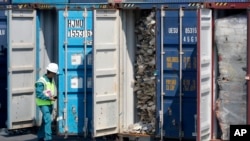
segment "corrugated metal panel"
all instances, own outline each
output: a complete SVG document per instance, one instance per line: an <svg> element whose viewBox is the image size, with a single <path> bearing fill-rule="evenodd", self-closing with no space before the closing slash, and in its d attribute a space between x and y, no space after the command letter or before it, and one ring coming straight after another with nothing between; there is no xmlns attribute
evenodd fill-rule
<svg viewBox="0 0 250 141"><path fill-rule="evenodd" d="M69 0L69 3L107 3L107 0Z"/></svg>
<svg viewBox="0 0 250 141"><path fill-rule="evenodd" d="M197 14L196 10L184 10L183 12L184 16L180 19L181 13L178 8L173 10L166 10L161 12L161 18L158 12L158 26L161 31L162 37L160 41L158 38L158 42L162 47L161 53L163 51L162 60L162 67L160 67L158 62L157 68L162 70L160 75L161 83L157 82L161 87L158 86L158 94L160 87L163 95L160 99L160 93L158 96L158 102L161 98L162 103L161 107L157 102L159 109L163 108L163 122L164 124L162 133L166 136L164 137L176 138L195 139L192 132L195 132L196 101L197 85L196 77L197 71L196 61L197 57L196 55L197 37ZM160 25L160 18L162 19L162 23ZM161 37L159 34L158 37Z"/></svg>
<svg viewBox="0 0 250 141"><path fill-rule="evenodd" d="M249 0L208 0L210 1L206 0L108 0L108 2L121 3L181 3L196 2L249 2Z"/></svg>
<svg viewBox="0 0 250 141"><path fill-rule="evenodd" d="M0 67L1 65L0 74L0 116L0 128L2 128L6 127L5 123L7 119L7 18L5 15L5 11L2 11L1 9L0 14Z"/></svg>
<svg viewBox="0 0 250 141"><path fill-rule="evenodd" d="M16 129L28 127L31 127L35 125L36 111L35 99L34 86L36 79L36 17L36 11L32 10L20 10L22 11L14 10L9 10L8 17L8 26L9 24L8 33L8 79L8 129ZM23 34L16 34L21 33Z"/></svg>
<svg viewBox="0 0 250 141"><path fill-rule="evenodd" d="M66 132L69 134L80 134L90 132L92 125L92 110L93 112L92 103L92 39L93 34L92 31L92 11L72 11L68 11L67 14L63 11L59 11L59 38L58 40L59 44L59 61L60 71L58 87L59 91L58 96L58 115L63 118L59 122L58 127L58 131L60 135ZM87 14L86 19L83 15Z"/></svg>
<svg viewBox="0 0 250 141"><path fill-rule="evenodd" d="M94 71L93 78L94 82L93 105L94 109L93 114L94 118L93 122L94 128L93 134L95 137L108 135L118 133L119 131L119 102L120 80L119 75L120 67L119 62L120 64L119 48L120 42L119 44L120 38L119 34L120 32L120 27L119 10L95 10L94 13L94 47L93 56L94 66L93 73Z"/></svg>
<svg viewBox="0 0 250 141"><path fill-rule="evenodd" d="M6 4L10 4L11 2L11 0L0 0L0 3L1 5Z"/></svg>
<svg viewBox="0 0 250 141"><path fill-rule="evenodd" d="M68 2L68 0L12 0L13 5L14 4L23 3L34 3L49 4L56 4L63 3L67 4Z"/></svg>
<svg viewBox="0 0 250 141"><path fill-rule="evenodd" d="M212 11L209 9L202 9L198 11L200 12L199 13L198 36L199 34L198 45L197 54L198 54L197 58L198 70L198 91L197 95L198 97L198 104L197 119L198 117L197 124L198 122L197 129L197 137L196 139L200 141L206 141L211 139L212 127L211 119L212 117L212 63Z"/></svg>

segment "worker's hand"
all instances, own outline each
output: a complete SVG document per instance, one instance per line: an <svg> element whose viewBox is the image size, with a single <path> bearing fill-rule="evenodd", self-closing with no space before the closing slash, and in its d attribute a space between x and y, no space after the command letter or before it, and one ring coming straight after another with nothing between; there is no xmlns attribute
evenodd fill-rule
<svg viewBox="0 0 250 141"><path fill-rule="evenodd" d="M57 100L55 98L51 96L49 99L52 101L53 101Z"/></svg>

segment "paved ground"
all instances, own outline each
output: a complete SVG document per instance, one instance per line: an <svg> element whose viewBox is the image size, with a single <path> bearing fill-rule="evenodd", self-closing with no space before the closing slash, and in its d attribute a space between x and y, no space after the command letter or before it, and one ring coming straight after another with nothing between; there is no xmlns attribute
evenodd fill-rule
<svg viewBox="0 0 250 141"><path fill-rule="evenodd" d="M29 133L31 134L15 135L6 135L8 136L2 135L0 137L0 141L37 141L37 138L35 134L33 134ZM53 136L53 141L85 141L85 139L84 138L76 137L69 137L66 139L65 140L63 136L59 137L61 136ZM87 139L86 141L88 141Z"/></svg>
<svg viewBox="0 0 250 141"><path fill-rule="evenodd" d="M5 130L7 129L0 129L0 141L37 141L37 138L35 133L31 131L24 130L20 130L15 132L11 132L9 133ZM64 136L53 135L53 141L92 141L92 139L84 139L83 137L77 136L68 136L65 140ZM105 140L104 138L103 140Z"/></svg>

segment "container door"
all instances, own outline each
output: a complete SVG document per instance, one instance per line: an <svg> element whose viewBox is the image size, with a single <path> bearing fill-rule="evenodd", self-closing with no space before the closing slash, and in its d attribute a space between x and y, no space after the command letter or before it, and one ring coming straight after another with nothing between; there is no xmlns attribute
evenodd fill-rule
<svg viewBox="0 0 250 141"><path fill-rule="evenodd" d="M211 110L212 104L211 100L212 96L212 23L211 25L212 19L212 14L211 10L207 9L200 9L198 13L198 30L198 47L197 51L198 57L197 55L198 69L197 83L198 85L198 94L197 99L198 103L197 107L198 111L197 110L198 118L198 127L197 140L200 141L207 141L211 139L211 130L212 130L211 126L212 108Z"/></svg>
<svg viewBox="0 0 250 141"><path fill-rule="evenodd" d="M59 49L59 72L60 72L58 84L59 91L58 96L58 115L60 120L58 122L58 131L60 135L66 133L71 135L76 134L84 134L86 136L89 131L88 127L90 127L92 118L92 79L92 33L93 11L78 10L80 11L58 11L58 20L59 26L58 33L59 37L58 41Z"/></svg>
<svg viewBox="0 0 250 141"><path fill-rule="evenodd" d="M158 17L161 17L161 22L157 22L158 26L156 27L161 27L161 36L161 52L158 52L158 57L161 56L161 66L157 65L159 71L161 68L161 83L159 80L157 83L158 87L160 85L162 105L157 107L161 107L163 114L161 118L163 122L161 134L168 138L185 139L189 139L191 140L197 138L192 134L195 132L196 124L195 126L197 103L196 104L197 96L197 76L197 64L196 60L197 56L197 9L163 9Z"/></svg>
<svg viewBox="0 0 250 141"><path fill-rule="evenodd" d="M94 87L93 100L94 100L93 104L94 112L93 110L94 120L94 137L107 135L114 134L118 132L118 115L119 113L118 108L119 76L118 71L119 73L119 29L120 25L119 16L119 10L111 10L105 9L107 10L94 10L94 46L93 55L94 59L93 66L94 68L93 73Z"/></svg>
<svg viewBox="0 0 250 141"><path fill-rule="evenodd" d="M35 93L34 86L36 79L36 10L9 10L8 21L8 31L8 67L8 120L7 125L8 129L17 129L22 128L31 127L35 125L36 108L35 101Z"/></svg>

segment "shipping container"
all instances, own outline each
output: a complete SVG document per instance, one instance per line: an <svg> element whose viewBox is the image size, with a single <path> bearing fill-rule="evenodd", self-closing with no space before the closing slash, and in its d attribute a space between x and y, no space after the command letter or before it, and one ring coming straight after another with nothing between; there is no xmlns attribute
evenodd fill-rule
<svg viewBox="0 0 250 141"><path fill-rule="evenodd" d="M152 8L148 9L92 9L90 5L84 5L86 9L76 10L9 10L9 42L8 55L17 57L8 60L8 67L12 68L8 74L8 129L17 129L39 125L41 121L39 112L31 99L35 97L33 85L38 77L44 73L46 65L50 62L57 62L60 67L60 73L57 78L58 90L58 100L53 117L57 120L57 134L64 135L84 135L84 137L100 137L117 134L121 137L131 137L130 132L134 132L137 124L141 130L135 132L140 135L144 132L149 132L149 127L144 126L146 120L151 127L150 134L159 138L189 139L194 140L196 135L197 101L197 64L197 30L197 8L179 9L181 8L157 9ZM141 58L145 52L142 45L150 37L150 55L146 58ZM147 90L147 96L138 96L138 89ZM149 33L144 38L144 32L140 27L148 26ZM138 76L138 72L143 65L146 69L142 76ZM25 85L21 89L17 82L20 78ZM29 111L23 105L29 101ZM148 15L152 21L144 22ZM148 106L144 110L143 100ZM152 111L150 116L143 114ZM25 57L17 55L26 53ZM17 27L21 25L25 28L21 29ZM142 132L142 127L148 129ZM183 38L178 37L181 33ZM25 34L14 34L16 32ZM179 52L181 48L183 55ZM29 61L20 61L29 59Z"/></svg>
<svg viewBox="0 0 250 141"><path fill-rule="evenodd" d="M248 110L249 104L249 83L248 79L249 67L249 52L248 54L249 46L249 13L248 9L249 3L230 3L227 5L222 6L215 3L205 3L203 6L213 12L212 18L213 17L212 23L213 27L211 31L206 36L201 36L202 32L197 36L205 37L206 43L212 50L212 54L210 58L212 59L212 68L210 72L212 75L212 92L210 96L210 103L211 111L210 115L211 123L212 127L210 131L211 133L209 139L212 140L230 140L229 131L231 125L238 124L249 124L249 114ZM197 128L201 130L202 117L200 117ZM205 45L204 42L199 42L198 45L201 49Z"/></svg>
<svg viewBox="0 0 250 141"><path fill-rule="evenodd" d="M46 66L51 62L55 62L61 64L60 73L55 81L59 82L58 89L59 101L54 105L53 120L58 120L58 124L52 124L59 127L57 133L60 134L64 133L65 125L61 118L61 113L68 108L69 115L65 118L69 121L68 130L68 134L82 134L86 124L88 124L86 130L86 131L90 132L92 127L91 123L82 119L92 119L92 109L87 109L87 115L83 107L93 107L91 106L84 106L84 99L88 105L92 105L92 81L92 67L91 63L92 39L93 34L92 31L92 16L93 12L91 10L86 13L86 19L83 18L85 13L86 12L77 10L68 12L69 16L69 22L67 21L64 25L64 11L52 9L48 10L40 9L33 9L30 7L24 7L16 9L11 9L6 11L8 19L8 38L5 38L6 46L8 41L7 53L9 57L5 59L7 79L4 83L8 87L5 98L8 99L6 103L7 111L4 111L3 115L6 115L7 121L3 120L9 131L32 127L40 126L41 122L41 115L39 110L35 104L35 92L34 85L37 79L42 75L46 73ZM66 32L67 37L69 37L69 48L66 54L70 57L69 61L65 68L62 62L65 61L61 53L63 53L62 49L66 44L64 46L64 26L70 26L70 32ZM87 68L83 65L82 54L84 50L83 42L82 38L86 35L89 37L87 49L89 59L87 63ZM69 103L66 108L64 105L65 99L63 96L64 90L68 91L67 95L69 95ZM67 74L68 79L64 80L64 69L68 67L69 70ZM65 89L64 81L69 82L69 90ZM87 32L83 29L78 29L84 25L84 26L88 24ZM91 4L83 6L89 9L94 5ZM87 71L85 76L84 72L85 68ZM84 78L87 78L87 82L84 82ZM87 83L88 88L83 86ZM85 20L89 23L84 24ZM57 60L62 59L61 62ZM85 134L89 136L91 134Z"/></svg>
<svg viewBox="0 0 250 141"><path fill-rule="evenodd" d="M122 10L110 9L101 9L82 11L59 11L59 37L58 41L59 45L59 63L61 75L59 77L59 99L58 112L59 120L58 129L59 134L85 134L85 136L93 135L94 137L98 137L115 134L121 134L128 137L129 127L140 122L142 117L138 118L138 99L135 95L136 83L136 75L137 71L134 67L138 57L136 51L138 45L137 36L134 32L136 28L135 26L142 15L154 10L153 6L151 9L126 9ZM151 93L155 93L153 103L156 107L153 119L151 120L156 120L153 129L158 130L157 137L164 133L164 137L175 138L195 139L196 133L197 85L197 58L196 54L197 50L197 9L173 9L155 10L156 15L155 19L157 27L154 34L156 41L152 46L155 47L156 60L155 67L152 72L148 72L147 77L153 80L155 84ZM180 41L183 52L183 59L179 60ZM159 122L163 122L162 130L156 129ZM179 39L179 28L183 34L183 38ZM180 14L184 14L182 18L183 22L179 24ZM159 121L161 117L164 120ZM161 55L163 51L165 55Z"/></svg>
<svg viewBox="0 0 250 141"><path fill-rule="evenodd" d="M86 133L92 131L88 128L92 128L91 122L92 118L92 100L93 102L92 95L92 54L93 28L93 12L85 10L81 11L69 11L65 13L67 11L58 11L58 22L61 23L58 28L59 36L58 40L59 56L59 60L60 72L63 74L59 76L59 84L58 111L58 115L60 119L58 123L58 132L63 135L66 131L69 134L79 134Z"/></svg>
<svg viewBox="0 0 250 141"><path fill-rule="evenodd" d="M7 116L6 126L10 130L16 130L24 128L28 128L38 126L41 124L41 115L35 103L35 89L34 85L38 78L46 72L45 69L49 62L57 62L57 51L55 47L56 43L57 35L53 33L57 32L55 25L56 18L50 15L57 13L52 10L40 10L42 11L31 9L13 9L6 10L7 16L7 27L8 31L6 34L8 35L6 40L7 42L7 53L8 57L5 61L6 65L6 70L8 67L8 72L6 72L7 81L3 82L7 85L7 93L5 98L7 99L7 112L3 114ZM55 118L56 114L53 114ZM56 104L55 107L56 110Z"/></svg>
<svg viewBox="0 0 250 141"><path fill-rule="evenodd" d="M167 8L158 12L158 24L157 26L159 31L158 40L158 46L160 50L157 55L161 61L157 64L158 68L161 72L158 78L161 81L158 81L159 89L157 95L159 100L157 108L157 112L158 111L164 112L161 118L163 118L163 126L162 130L165 137L176 138L194 139L196 137L192 136L197 132L195 129L196 120L197 78L197 54L196 56L197 48L197 34L198 30L197 25L197 9L167 9Z"/></svg>
<svg viewBox="0 0 250 141"><path fill-rule="evenodd" d="M0 74L0 82L1 80L0 87L0 124L0 128L2 128L6 127L6 125L5 123L7 119L7 82L7 18L4 10L1 10L0 13L0 67L1 65Z"/></svg>
<svg viewBox="0 0 250 141"><path fill-rule="evenodd" d="M8 110L7 114L8 116L7 125L8 129L18 129L28 127L35 125L36 110L34 98L35 98L34 85L36 78L37 73L36 62L36 51L38 51L36 48L36 11L32 10L25 10L21 11L9 10L8 13L8 46L7 50L8 54L7 65L8 70L7 77L8 77L7 84L7 98L8 98L7 102Z"/></svg>
<svg viewBox="0 0 250 141"><path fill-rule="evenodd" d="M225 5L218 5L214 3L205 3L203 8L198 5L193 6L188 3L155 4L134 3L135 7L124 7L123 2L118 9L107 4L103 6L96 4L93 10L93 4L81 4L79 8L69 8L71 5L60 5L59 9L44 10L40 9L16 9L8 10L8 23L7 50L5 63L8 70L6 81L7 88L7 126L9 130L38 126L41 121L39 110L35 107L35 99L34 84L37 79L46 72L46 65L50 62L55 62L59 64L59 75L56 77L58 100L54 108L53 118L56 122L56 133L60 135L83 135L83 138L96 138L115 135L123 139L128 138L136 138L142 140L154 138L161 139L193 140L202 141L221 139L222 133L216 117L216 101L220 93L218 84L220 59L213 43L221 38L215 39L214 20L231 15L240 13L245 10L250 3L233 3ZM233 38L228 36L222 41Z"/></svg>
<svg viewBox="0 0 250 141"><path fill-rule="evenodd" d="M67 4L68 2L68 0L12 0L12 4L24 4L22 3L28 4L32 3L43 4Z"/></svg>

